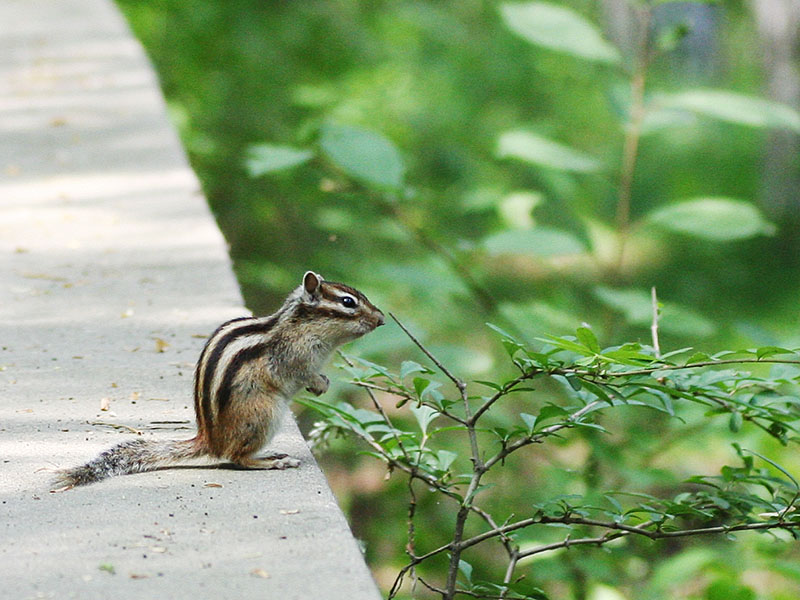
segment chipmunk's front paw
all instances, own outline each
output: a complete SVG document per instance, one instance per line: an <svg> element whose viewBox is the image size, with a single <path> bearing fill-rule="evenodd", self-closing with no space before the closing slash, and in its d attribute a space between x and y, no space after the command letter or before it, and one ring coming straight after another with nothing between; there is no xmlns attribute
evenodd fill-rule
<svg viewBox="0 0 800 600"><path fill-rule="evenodd" d="M324 394L328 390L330 383L328 377L323 374L316 374L312 380L306 388L306 390L312 393L317 396Z"/></svg>

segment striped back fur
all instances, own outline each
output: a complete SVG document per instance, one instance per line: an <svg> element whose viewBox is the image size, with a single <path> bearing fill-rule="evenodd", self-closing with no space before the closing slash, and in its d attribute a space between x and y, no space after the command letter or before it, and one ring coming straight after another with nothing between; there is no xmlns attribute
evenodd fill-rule
<svg viewBox="0 0 800 600"><path fill-rule="evenodd" d="M222 324L208 339L195 368L194 399L199 438L209 441L215 434L214 427L222 413L230 408L235 387L244 373L250 373L253 361L261 361L262 368L270 370L260 379L269 383L275 393L287 400L308 377L318 371L331 352L338 346L367 333L383 323L383 314L361 292L345 284L324 281L320 275L310 272L305 275L302 284L291 293L277 312L267 317L241 317Z"/></svg>

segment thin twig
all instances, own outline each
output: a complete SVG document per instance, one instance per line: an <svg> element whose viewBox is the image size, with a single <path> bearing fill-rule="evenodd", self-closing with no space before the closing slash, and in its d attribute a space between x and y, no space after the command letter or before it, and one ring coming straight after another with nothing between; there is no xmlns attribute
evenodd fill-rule
<svg viewBox="0 0 800 600"><path fill-rule="evenodd" d="M496 402L501 398L509 394L521 383L546 372L538 369L531 369L507 383L499 390L479 407L475 412L472 418L473 424Z"/></svg>
<svg viewBox="0 0 800 600"><path fill-rule="evenodd" d="M473 466L473 474L456 517L453 533L453 549L451 553L448 570L446 588L442 595L444 600L452 600L456 593L456 585L458 569L460 558L460 543L462 539L466 522L472 510L472 502L479 487L481 479L487 469L480 454L475 426L475 420L471 412L466 383L455 375L422 344L397 318L394 314L390 313L391 317L412 341L439 369L443 374L451 380L458 390L464 407L465 419L471 450L471 455Z"/></svg>
<svg viewBox="0 0 800 600"><path fill-rule="evenodd" d="M754 531L774 529L785 529L789 530L800 529L800 522L772 521L669 531L645 529L655 524L650 520L638 526L632 526L614 522L609 522L566 515L559 517L549 517L545 515L537 515L484 532L462 541L459 547L462 551L492 538L535 525L555 524L580 525L603 528L609 530L605 535L597 538L566 539L562 541L520 552L519 558L572 545L606 543L623 536L638 535L653 540L715 534L742 531ZM416 558L416 564L444 552L453 552L452 544L446 544Z"/></svg>
<svg viewBox="0 0 800 600"><path fill-rule="evenodd" d="M586 414L605 403L597 399L571 414L563 421L545 428L533 435L523 438L505 446L496 454L485 462L485 469L488 470L495 464L503 460L510 454L518 449L531 444L538 443L547 437L565 428L572 427L576 421Z"/></svg>
<svg viewBox="0 0 800 600"><path fill-rule="evenodd" d="M651 334L655 357L660 358L661 354L659 340L658 328L659 316L659 309L655 286L651 287L652 311L652 315Z"/></svg>
<svg viewBox="0 0 800 600"><path fill-rule="evenodd" d="M397 396L404 400L417 402L417 398L403 390L393 388L362 381L352 381L351 383L356 386L371 390L379 391ZM442 415L463 425L466 425L466 420L441 407L433 405L423 401L422 404L433 408Z"/></svg>
<svg viewBox="0 0 800 600"><path fill-rule="evenodd" d="M700 368L714 366L736 364L789 364L800 365L800 360L778 359L738 358L740 359L727 359L700 361L695 363L688 363L684 365L668 364L627 371L588 371L584 369L577 369L561 368L553 370L551 374L565 374L590 377L597 379L607 379L640 375L650 375L656 372Z"/></svg>
<svg viewBox="0 0 800 600"><path fill-rule="evenodd" d="M607 534L592 538L585 538L573 539L567 538L563 541L545 545L526 551L521 552L519 558L522 559L534 555L563 548L567 548L571 546L584 545L596 545L600 546L604 544L624 536L629 535L623 532L617 532L612 534Z"/></svg>
<svg viewBox="0 0 800 600"><path fill-rule="evenodd" d="M416 555L416 544L414 519L416 511L417 502L415 492L413 488L414 478L409 476L408 483L409 497L410 497L407 516L407 544L406 551L409 557L414 558ZM411 570L412 584L412 591L418 579L415 568L413 566Z"/></svg>
<svg viewBox="0 0 800 600"><path fill-rule="evenodd" d="M389 313L391 317L401 329L411 340L439 369L446 376L450 379L459 390L461 393L466 387L464 381L457 377L451 372L403 325L393 313Z"/></svg>
<svg viewBox="0 0 800 600"><path fill-rule="evenodd" d="M397 203L389 201L382 195L372 194L373 200L403 228L414 236L424 246L444 261L462 282L472 295L478 305L485 313L494 317L500 315L496 298L474 276L466 261L462 260L452 251L440 243L426 231L414 222L405 214Z"/></svg>
<svg viewBox="0 0 800 600"><path fill-rule="evenodd" d="M514 571L516 568L520 556L520 552L518 546L513 548L507 548L509 551L509 563L506 569L503 581L504 587L500 595L500 599L505 599L513 576Z"/></svg>

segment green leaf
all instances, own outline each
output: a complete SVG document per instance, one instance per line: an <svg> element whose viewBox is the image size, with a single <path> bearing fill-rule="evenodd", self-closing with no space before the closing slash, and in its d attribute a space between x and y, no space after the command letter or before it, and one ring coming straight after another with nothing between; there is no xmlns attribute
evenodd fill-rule
<svg viewBox="0 0 800 600"><path fill-rule="evenodd" d="M394 379L391 373L387 368L375 363L360 357L352 357L355 361L363 365L374 372L368 376L380 375L392 380Z"/></svg>
<svg viewBox="0 0 800 600"><path fill-rule="evenodd" d="M488 387L496 391L501 391L503 388L503 386L494 382L486 380L474 380L474 384L475 383Z"/></svg>
<svg viewBox="0 0 800 600"><path fill-rule="evenodd" d="M576 376L572 375L564 375L565 378L569 384L572 389L576 392L582 390L582 383L581 379Z"/></svg>
<svg viewBox="0 0 800 600"><path fill-rule="evenodd" d="M688 365L696 363L706 362L710 360L710 356L706 353L702 352L696 352L689 357L684 364Z"/></svg>
<svg viewBox="0 0 800 600"><path fill-rule="evenodd" d="M750 203L742 200L720 197L703 197L686 200L668 205L655 210L646 217L648 221L660 227L675 232L715 241L725 241L745 239L761 235L773 235L777 228L764 218L759 210Z"/></svg>
<svg viewBox="0 0 800 600"><path fill-rule="evenodd" d="M458 456L457 453L445 450L438 450L436 454L438 461L438 469L441 471L446 472L450 467Z"/></svg>
<svg viewBox="0 0 800 600"><path fill-rule="evenodd" d="M433 381L419 377L415 377L413 380L413 386L418 396L423 399L430 395L441 386L441 382Z"/></svg>
<svg viewBox="0 0 800 600"><path fill-rule="evenodd" d="M582 173L591 173L601 170L603 165L599 160L592 156L544 137L522 130L513 130L502 133L498 141L497 154L498 158L512 158L524 161L539 166L557 170Z"/></svg>
<svg viewBox="0 0 800 600"><path fill-rule="evenodd" d="M735 411L731 413L729 421L729 428L731 432L736 433L740 431L743 422L743 418L742 413L738 411Z"/></svg>
<svg viewBox="0 0 800 600"><path fill-rule="evenodd" d="M656 101L658 106L686 110L709 117L732 123L759 128L776 128L789 129L800 133L800 113L786 105L760 98L722 90L704 89L695 89L672 94L660 95Z"/></svg>
<svg viewBox="0 0 800 600"><path fill-rule="evenodd" d="M533 415L526 413L520 413L520 416L524 422L527 428L529 434L533 433L537 419L537 417Z"/></svg>
<svg viewBox="0 0 800 600"><path fill-rule="evenodd" d="M503 337L515 342L519 344L519 342L509 333L503 329L498 326L488 322L486 322L485 325Z"/></svg>
<svg viewBox="0 0 800 600"><path fill-rule="evenodd" d="M407 376L413 373L424 373L428 374L433 372L430 369L413 361L406 360L402 362L400 372L400 378L403 379Z"/></svg>
<svg viewBox="0 0 800 600"><path fill-rule="evenodd" d="M568 337L558 337L547 334L542 338L536 338L537 340L545 342L563 350L574 352L583 356L591 356L592 352L588 350L588 348L582 344L575 341Z"/></svg>
<svg viewBox="0 0 800 600"><path fill-rule="evenodd" d="M569 414L565 409L557 405L551 404L547 404L540 409L537 420L540 424L543 421L551 419L557 417L561 417L565 416Z"/></svg>
<svg viewBox="0 0 800 600"><path fill-rule="evenodd" d="M250 176L255 177L300 165L314 157L314 153L309 150L297 149L289 146L265 144L256 144L248 147L245 162L245 166Z"/></svg>
<svg viewBox="0 0 800 600"><path fill-rule="evenodd" d="M600 347L596 337L592 330L586 327L579 327L576 332L576 335L579 341L589 348L592 352L599 353L600 351Z"/></svg>
<svg viewBox="0 0 800 600"><path fill-rule="evenodd" d="M746 449L742 449L743 452L747 452L756 456L760 458L771 465L785 475L792 483L796 491L800 491L800 485L794 477L786 470L778 464L765 456L755 451Z"/></svg>
<svg viewBox="0 0 800 600"><path fill-rule="evenodd" d="M411 406L410 409L417 421L423 434L427 434L428 428L432 421L436 419L439 415L439 412L435 409L425 405L418 406Z"/></svg>
<svg viewBox="0 0 800 600"><path fill-rule="evenodd" d="M347 174L367 185L381 188L398 189L402 187L405 169L401 156L393 144L384 136L366 129L344 125L330 123L323 126L320 141L321 148L327 157Z"/></svg>
<svg viewBox="0 0 800 600"><path fill-rule="evenodd" d="M621 514L625 511L619 501L609 494L604 494L603 496L614 508L617 514Z"/></svg>
<svg viewBox="0 0 800 600"><path fill-rule="evenodd" d="M471 564L465 561L460 559L459 561L458 568L464 577L466 582L471 585L472 579L472 573L473 569Z"/></svg>
<svg viewBox="0 0 800 600"><path fill-rule="evenodd" d="M607 390L602 386L586 379L581 380L582 388L586 390L601 400L613 406L614 403L611 396Z"/></svg>
<svg viewBox="0 0 800 600"><path fill-rule="evenodd" d="M757 349L756 354L757 358L760 360L774 356L779 355L792 354L796 354L795 351L784 348L773 346L765 346Z"/></svg>
<svg viewBox="0 0 800 600"><path fill-rule="evenodd" d="M484 238L483 245L491 255L514 254L528 254L540 257L571 255L583 253L585 249L582 243L570 233L557 229L542 227L536 227L526 230L509 230Z"/></svg>
<svg viewBox="0 0 800 600"><path fill-rule="evenodd" d="M506 24L511 30L531 43L559 52L565 53L587 60L608 63L618 63L620 59L619 51L604 39L595 25L569 8L544 2L509 2L501 5L501 14Z"/></svg>

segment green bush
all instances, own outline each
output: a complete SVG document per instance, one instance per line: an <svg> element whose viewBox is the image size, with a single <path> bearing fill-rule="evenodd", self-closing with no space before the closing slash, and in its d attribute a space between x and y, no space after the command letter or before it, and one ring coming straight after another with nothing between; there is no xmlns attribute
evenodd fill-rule
<svg viewBox="0 0 800 600"><path fill-rule="evenodd" d="M372 364L351 359L350 375L375 393L375 400L334 384L331 404L314 403L328 417L314 431L331 442L322 462L379 581L389 592L398 572L452 592L455 566L466 595L512 597L539 588L558 598L792 598L800 594L797 545L768 543L766 535L730 529L762 524L780 538L794 525L794 473L800 466L793 447L796 383L795 357L800 219L763 192L765 147L775 135L797 135L800 121L795 109L763 99L755 23L744 4L634 2L616 42L601 34L601 3L305 0L301 2L119 0L156 65L176 123L230 248L247 303L256 313L272 312L300 272L310 268L364 290L380 306L402 316L423 346L468 384L467 401L439 378L399 327L391 325L357 343ZM479 478L495 486L469 497L475 466L521 441L526 441ZM384 482L374 460L334 433L355 432L395 474ZM496 529L490 540L459 550L451 544L461 519L466 540ZM472 427L482 454L475 460L467 414L498 395ZM735 545L720 536L660 536L705 528L723 528ZM505 520L533 519L529 526L499 536ZM659 335L653 336L653 286L659 291ZM754 348L754 353L715 355L709 348ZM664 347L697 349L670 355L652 345L660 337ZM500 345L486 320L505 331ZM411 596L434 595L420 582Z"/></svg>
<svg viewBox="0 0 800 600"><path fill-rule="evenodd" d="M358 408L345 401L302 400L323 415L310 435L318 444L344 432L364 442L368 453L407 481L407 564L401 568L388 595L395 598L408 578L411 596L420 588L450 599L460 594L479 598L540 599L551 597L537 585L552 579L548 572L523 564L530 557L582 547L606 549L619 565L639 551L635 538L664 543L683 537L719 535L734 541L739 532L787 533L794 540L800 527L800 484L785 468L759 453L731 442L738 464L721 466L718 476L679 464L647 474L647 461L625 449L624 414L636 410L655 422L679 421L674 430L700 438L712 421L726 421L730 437L738 441L744 423L785 444L798 441L800 357L797 351L770 347L708 355L683 349L661 355L653 348L634 343L602 349L592 330L583 327L570 337L547 336L535 351L498 329L517 375L507 380L467 382L457 376L398 322L428 359L431 367L407 359L396 373L368 361L344 357L355 384L367 390L372 409ZM572 471L551 477L546 468L536 475L541 481L523 492L498 482L495 472L523 451L542 444L535 454L551 456L558 451L551 446L572 446L571 437L582 437L593 442L602 435L608 456L598 458L591 473ZM421 495L437 495L455 517L454 522L437 524L436 512ZM384 405L395 397L397 409L407 407L413 418L396 425ZM719 581L708 587L709 598L735 587L750 595L749 588ZM729 367L751 365L773 367L766 377ZM505 550L504 560L492 560L498 548L477 550L489 542ZM418 531L427 531L424 544L418 542ZM434 366L448 381L436 380ZM625 580L624 568L613 574ZM532 412L517 412L516 403Z"/></svg>

